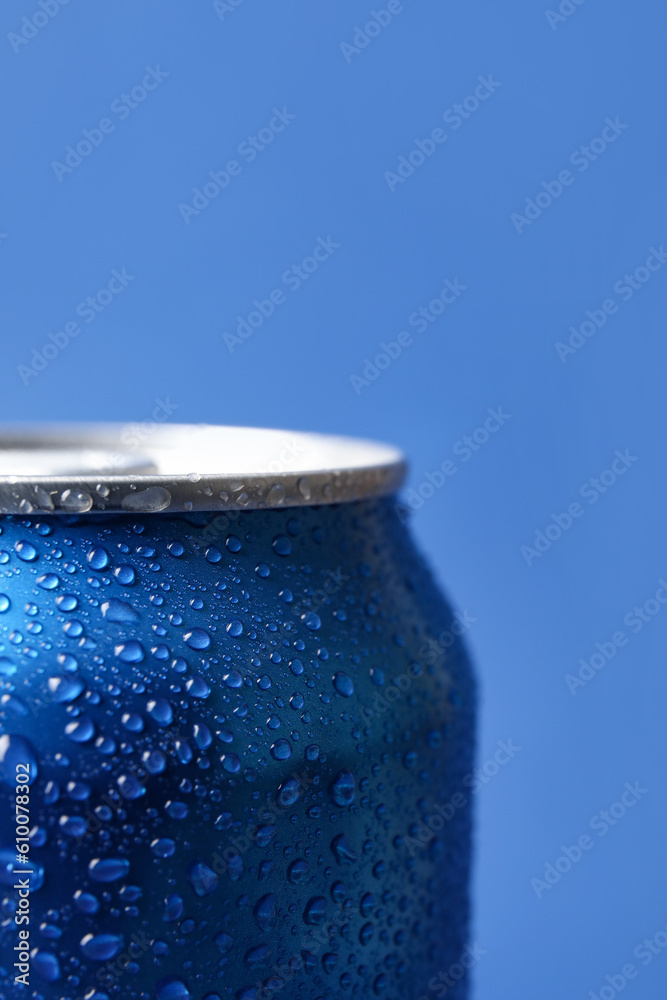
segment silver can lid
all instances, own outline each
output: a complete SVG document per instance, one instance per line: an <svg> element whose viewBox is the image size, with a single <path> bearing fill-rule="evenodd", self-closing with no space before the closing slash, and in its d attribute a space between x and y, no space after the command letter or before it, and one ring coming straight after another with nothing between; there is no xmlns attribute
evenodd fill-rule
<svg viewBox="0 0 667 1000"><path fill-rule="evenodd" d="M359 439L281 430L199 424L165 426L156 421L133 424L55 424L0 427L0 513L11 514L108 512L115 513L185 512L290 507L347 502L396 493L406 477L406 463L400 451L390 445Z"/></svg>

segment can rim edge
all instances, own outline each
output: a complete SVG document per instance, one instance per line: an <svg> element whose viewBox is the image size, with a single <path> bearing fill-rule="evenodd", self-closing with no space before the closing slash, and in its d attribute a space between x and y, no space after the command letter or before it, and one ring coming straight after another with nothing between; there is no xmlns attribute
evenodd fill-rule
<svg viewBox="0 0 667 1000"><path fill-rule="evenodd" d="M122 474L83 467L80 473L55 471L0 476L0 513L17 515L107 513L187 513L311 506L356 501L395 494L406 479L407 463L402 453L391 445L363 439L274 429L177 424L155 427L148 442L140 450L123 447L123 434L140 424L66 424L0 425L0 457L4 468L12 457L21 458L32 468L72 453L85 465L84 456L94 454L96 458L116 447L114 468L127 465ZM296 468L252 471L252 455L248 457L247 447L268 448L267 438L278 444L282 435L289 435L292 446L307 456L292 463ZM238 471L230 468L225 472L159 472L159 462L166 460L177 464L198 453L200 461L206 449L213 449L220 465L227 446L240 464ZM195 434L200 451L188 451ZM313 462L312 456L320 455L321 461Z"/></svg>

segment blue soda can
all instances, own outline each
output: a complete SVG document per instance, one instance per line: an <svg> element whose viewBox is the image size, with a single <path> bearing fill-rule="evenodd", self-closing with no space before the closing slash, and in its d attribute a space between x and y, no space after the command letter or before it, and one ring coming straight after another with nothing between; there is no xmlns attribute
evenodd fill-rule
<svg viewBox="0 0 667 1000"><path fill-rule="evenodd" d="M352 996L401 1000L467 997L470 840L475 686L458 619L445 602L405 529L405 508L395 499L406 469L400 453L385 445L309 434L206 426L144 427L143 437L115 424L5 430L0 442L0 995L8 1000L330 1000Z"/></svg>

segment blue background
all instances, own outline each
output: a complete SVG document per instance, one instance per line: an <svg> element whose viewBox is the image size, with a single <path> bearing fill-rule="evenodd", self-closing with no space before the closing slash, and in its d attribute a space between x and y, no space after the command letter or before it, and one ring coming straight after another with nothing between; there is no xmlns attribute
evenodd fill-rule
<svg viewBox="0 0 667 1000"><path fill-rule="evenodd" d="M550 25L543 1L404 2L402 10L359 52L341 49L370 18L371 3L245 0L227 11L209 2L71 0L23 45L7 37L39 9L35 0L6 0L0 13L2 128L0 273L3 340L0 403L2 420L145 420L168 397L179 422L244 423L376 437L400 444L411 458L413 490L449 458L458 469L416 511L412 527L459 608L476 618L468 633L483 685L479 764L509 738L522 749L478 794L474 939L486 952L474 971L477 998L589 998L631 961L640 970L624 994L646 1000L665 996L667 950L644 968L632 950L667 927L665 729L667 610L661 610L634 635L622 619L653 596L667 570L664 521L665 266L626 301L613 286L667 239L664 173L665 5L586 1ZM635 780L648 792L559 882L539 897L530 884ZM106 286L115 267L135 277L38 375L20 377L49 338L76 318L77 304ZM222 193L187 223L178 207L234 157L243 168ZM586 685L572 693L564 679L620 628L630 640ZM116 125L97 149L59 180L52 165L106 116ZM252 335L230 350L223 337L276 287L287 297ZM577 500L585 513L529 565L520 549ZM439 126L448 138L392 192L384 175ZM511 218L566 168L575 180L519 234ZM407 324L409 315L435 298L446 278L467 288L423 333ZM564 362L555 348L610 297L620 308ZM579 495L582 485L609 467L617 448L638 458L593 505ZM241 141L269 124L276 107L296 116L251 163L236 151ZM467 462L452 449L499 405L510 417ZM296 291L280 277L329 235L339 246ZM500 86L456 129L441 116L490 74ZM414 341L366 386L350 380L404 329ZM169 76L123 119L109 108L157 65ZM628 126L584 171L569 156L602 132L607 117Z"/></svg>

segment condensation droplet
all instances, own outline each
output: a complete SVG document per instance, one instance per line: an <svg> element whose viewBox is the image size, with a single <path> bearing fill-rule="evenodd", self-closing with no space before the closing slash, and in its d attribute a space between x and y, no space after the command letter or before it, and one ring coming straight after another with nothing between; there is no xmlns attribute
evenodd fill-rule
<svg viewBox="0 0 667 1000"><path fill-rule="evenodd" d="M259 929L265 932L272 930L275 926L276 922L276 906L277 898L275 894L268 894L260 898L254 908L253 915L256 923Z"/></svg>
<svg viewBox="0 0 667 1000"><path fill-rule="evenodd" d="M164 902L164 906L162 918L163 922L174 922L180 918L183 912L184 906L184 900L178 895L174 894L167 897Z"/></svg>
<svg viewBox="0 0 667 1000"><path fill-rule="evenodd" d="M279 739L270 748L271 755L277 760L283 761L288 759L291 757L292 751L291 745L287 739Z"/></svg>
<svg viewBox="0 0 667 1000"><path fill-rule="evenodd" d="M15 543L14 548L20 560L27 562L31 562L37 560L38 556L37 548L29 542L24 540L20 540Z"/></svg>
<svg viewBox="0 0 667 1000"><path fill-rule="evenodd" d="M349 698L354 694L354 687L351 679L345 672L337 672L333 677L333 684L336 691L344 697Z"/></svg>
<svg viewBox="0 0 667 1000"><path fill-rule="evenodd" d="M323 922L326 914L326 898L322 896L318 896L310 898L306 905L303 914L304 923L311 925L318 925Z"/></svg>
<svg viewBox="0 0 667 1000"><path fill-rule="evenodd" d="M107 961L119 954L123 947L123 939L120 935L106 934L95 935L91 934L87 934L80 942L80 946L83 953L87 958L96 961Z"/></svg>
<svg viewBox="0 0 667 1000"><path fill-rule="evenodd" d="M190 678L186 683L186 689L192 697L204 699L207 698L210 693L210 688L202 676L197 675Z"/></svg>
<svg viewBox="0 0 667 1000"><path fill-rule="evenodd" d="M140 621L140 615L131 605L117 599L113 598L108 601L103 603L101 607L102 613L106 620L112 623L121 624L133 624Z"/></svg>
<svg viewBox="0 0 667 1000"><path fill-rule="evenodd" d="M17 665L6 656L0 656L0 676L10 677L17 673Z"/></svg>
<svg viewBox="0 0 667 1000"><path fill-rule="evenodd" d="M201 628L196 627L185 633L183 637L187 645L194 650L203 650L208 648L211 643L211 637L208 632Z"/></svg>
<svg viewBox="0 0 667 1000"><path fill-rule="evenodd" d="M63 509L75 512L82 513L91 509L93 505L93 498L86 492L73 489L68 489L63 492L60 499L60 504Z"/></svg>
<svg viewBox="0 0 667 1000"><path fill-rule="evenodd" d="M65 735L71 740L76 743L85 743L91 740L95 733L95 728L91 719L86 716L82 716L65 725Z"/></svg>
<svg viewBox="0 0 667 1000"><path fill-rule="evenodd" d="M303 880L307 876L310 867L308 863L305 859L297 859L288 866L287 875L289 883L297 884Z"/></svg>
<svg viewBox="0 0 667 1000"><path fill-rule="evenodd" d="M272 545L273 551L278 555L283 557L289 555L293 549L290 540L284 535L278 535L273 538Z"/></svg>
<svg viewBox="0 0 667 1000"><path fill-rule="evenodd" d="M220 932L213 938L213 942L218 950L222 954L227 954L233 948L233 938L228 934L224 932Z"/></svg>
<svg viewBox="0 0 667 1000"><path fill-rule="evenodd" d="M280 483L274 483L270 488L267 494L267 503L272 506L280 504L284 501L286 494L284 485Z"/></svg>
<svg viewBox="0 0 667 1000"><path fill-rule="evenodd" d="M152 700L147 703L147 712L156 723L161 726L169 725L173 720L173 712L170 704L165 698L159 698Z"/></svg>
<svg viewBox="0 0 667 1000"><path fill-rule="evenodd" d="M159 981L155 987L155 996L156 1000L190 1000L192 995L185 982L181 979L173 976L169 976Z"/></svg>
<svg viewBox="0 0 667 1000"><path fill-rule="evenodd" d="M61 978L61 971L57 957L52 953L39 949L35 949L31 954L31 961L38 976L43 980L47 982L55 982Z"/></svg>
<svg viewBox="0 0 667 1000"><path fill-rule="evenodd" d="M123 586L129 586L133 585L136 579L136 571L131 565L124 564L117 567L114 572L115 579Z"/></svg>
<svg viewBox="0 0 667 1000"><path fill-rule="evenodd" d="M350 846L344 834L338 834L331 842L331 849L336 859L339 864L349 863L357 860L357 856Z"/></svg>
<svg viewBox="0 0 667 1000"><path fill-rule="evenodd" d="M151 842L151 852L157 857L165 859L172 856L175 852L176 848L176 844L174 840L170 838L159 838Z"/></svg>
<svg viewBox="0 0 667 1000"><path fill-rule="evenodd" d="M241 765L239 757L235 754L231 753L222 755L220 759L224 770L230 773L238 773Z"/></svg>
<svg viewBox="0 0 667 1000"><path fill-rule="evenodd" d="M32 784L38 772L36 753L28 740L19 735L5 733L0 738L0 781L14 788L17 782L17 773L28 776L27 784ZM26 770L19 765L25 765Z"/></svg>
<svg viewBox="0 0 667 1000"><path fill-rule="evenodd" d="M118 788L123 798L130 800L135 800L142 797L145 793L145 788L137 778L131 775L120 775L117 779Z"/></svg>
<svg viewBox="0 0 667 1000"><path fill-rule="evenodd" d="M98 858L92 860L88 866L88 870L91 878L95 881L106 883L116 881L126 876L129 872L130 868L130 864L128 860L123 858Z"/></svg>
<svg viewBox="0 0 667 1000"><path fill-rule="evenodd" d="M338 775L332 784L330 790L332 799L335 804L342 807L351 805L354 800L355 794L355 779L353 774L348 770L344 770Z"/></svg>
<svg viewBox="0 0 667 1000"><path fill-rule="evenodd" d="M114 647L114 653L122 662L130 664L139 663L143 661L145 657L145 652L141 643L135 640L131 640L125 643L122 643Z"/></svg>
<svg viewBox="0 0 667 1000"><path fill-rule="evenodd" d="M187 877L196 895L200 897L205 897L211 895L217 887L219 881L219 877L205 862L200 860L192 863L187 870Z"/></svg>
<svg viewBox="0 0 667 1000"><path fill-rule="evenodd" d="M106 569L109 565L109 554L103 547L92 547L87 555L87 563L93 570L100 571Z"/></svg>
<svg viewBox="0 0 667 1000"><path fill-rule="evenodd" d="M170 505L172 497L170 491L161 486L153 486L141 491L128 494L122 500L121 505L124 510L140 512L158 512L166 509Z"/></svg>
<svg viewBox="0 0 667 1000"><path fill-rule="evenodd" d="M81 890L77 890L74 894L73 898L76 906L81 912L88 914L96 913L99 909L100 904L98 900L94 895L85 892Z"/></svg>
<svg viewBox="0 0 667 1000"><path fill-rule="evenodd" d="M278 790L278 801L281 806L287 807L293 805L297 800L299 796L299 792L300 788L299 783L296 778L290 778L281 784Z"/></svg>

